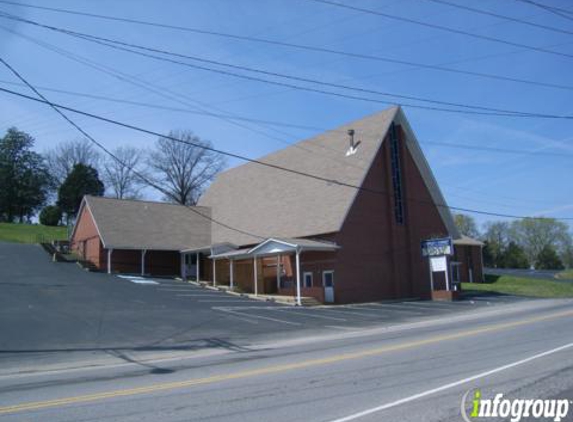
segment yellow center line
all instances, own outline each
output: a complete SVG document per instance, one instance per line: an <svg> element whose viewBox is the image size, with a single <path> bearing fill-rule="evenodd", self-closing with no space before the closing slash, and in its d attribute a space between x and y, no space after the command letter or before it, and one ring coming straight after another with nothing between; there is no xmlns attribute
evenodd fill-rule
<svg viewBox="0 0 573 422"><path fill-rule="evenodd" d="M308 360L289 364L276 365L250 370L201 378L196 378L182 381L161 383L135 388L115 390L110 391L43 401L29 402L8 406L0 407L0 414L6 414L62 406L72 404L84 403L120 397L132 396L185 388L200 385L277 373L352 360L433 344L445 341L458 339L526 325L542 321L561 318L573 315L573 310L560 312L508 323L503 323L456 333L437 336L415 341L380 347L358 352L344 353L324 358Z"/></svg>

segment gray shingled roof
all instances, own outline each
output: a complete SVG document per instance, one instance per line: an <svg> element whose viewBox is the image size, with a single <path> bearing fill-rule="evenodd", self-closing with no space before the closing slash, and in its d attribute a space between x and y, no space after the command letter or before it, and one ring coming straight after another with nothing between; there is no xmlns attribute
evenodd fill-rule
<svg viewBox="0 0 573 422"><path fill-rule="evenodd" d="M460 238L456 239L453 240L454 245L458 245L477 246L482 246L485 244L479 240L470 237L462 234L461 233Z"/></svg>
<svg viewBox="0 0 573 422"><path fill-rule="evenodd" d="M198 204L212 207L214 218L229 225L265 238L272 237L302 237L338 231L358 190L262 166L255 163L247 163L220 174L201 198ZM320 176L324 178L340 180L350 184L360 185L398 109L391 108L384 111L324 133L263 157L261 161ZM217 224L212 224L212 237L214 242L226 241L239 245L259 243L261 239L234 231ZM361 142L355 154L348 157L344 156L350 144L347 129L355 129L355 140Z"/></svg>
<svg viewBox="0 0 573 422"><path fill-rule="evenodd" d="M247 163L220 174L201 198L198 204L211 207L214 218L231 226L265 238L299 238L339 231L357 193L356 189L313 179L252 163ZM361 185L374 158L393 120L405 125L406 130L412 132L399 107L393 107L357 121L352 122L264 157L259 160L329 179L336 179L352 185ZM237 245L246 245L258 243L263 239L234 231L213 222L212 227L212 242L230 242ZM418 157L417 163L436 202L443 202L443 198L415 139L412 133L407 142L408 147ZM360 142L356 153L347 157L345 154L349 147L348 129L355 129L355 140ZM447 227L454 231L450 213L442 208L441 213Z"/></svg>
<svg viewBox="0 0 573 422"><path fill-rule="evenodd" d="M117 249L175 250L177 251L211 244L210 225L210 220L197 213L210 217L211 213L209 208L203 207L191 207L198 212L192 211L186 207L180 205L148 201L122 200L89 196L85 196L83 205L88 207L92 214L105 247Z"/></svg>

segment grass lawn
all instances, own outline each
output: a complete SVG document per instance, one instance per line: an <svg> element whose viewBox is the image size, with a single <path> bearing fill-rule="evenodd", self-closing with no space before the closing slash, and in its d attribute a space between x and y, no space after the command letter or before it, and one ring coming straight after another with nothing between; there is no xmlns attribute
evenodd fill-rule
<svg viewBox="0 0 573 422"><path fill-rule="evenodd" d="M53 240L67 240L67 227L52 227L40 225L24 224L0 223L0 241L24 243L28 243L49 242Z"/></svg>
<svg viewBox="0 0 573 422"><path fill-rule="evenodd" d="M569 269L561 272L556 275L556 278L564 280L573 280L573 269Z"/></svg>
<svg viewBox="0 0 573 422"><path fill-rule="evenodd" d="M485 292L501 294L506 294L522 296L551 298L562 297L573 297L573 283L546 280L530 278L524 278L509 276L502 276L486 275L486 283L462 283L462 291L467 292Z"/></svg>

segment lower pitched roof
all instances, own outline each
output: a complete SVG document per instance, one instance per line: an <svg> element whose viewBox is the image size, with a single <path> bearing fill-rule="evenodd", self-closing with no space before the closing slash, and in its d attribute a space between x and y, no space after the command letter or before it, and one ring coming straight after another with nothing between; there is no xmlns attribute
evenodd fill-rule
<svg viewBox="0 0 573 422"><path fill-rule="evenodd" d="M211 244L211 226L210 222L211 210L207 207L188 207L176 204L147 201L114 199L101 197L86 196L82 202L79 215L85 206L93 217L104 247L108 249L136 249L177 251L202 247Z"/></svg>

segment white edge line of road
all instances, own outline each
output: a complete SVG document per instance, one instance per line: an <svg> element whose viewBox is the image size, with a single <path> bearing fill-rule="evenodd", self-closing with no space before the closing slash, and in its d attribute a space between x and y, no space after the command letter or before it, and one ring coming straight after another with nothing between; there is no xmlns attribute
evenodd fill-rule
<svg viewBox="0 0 573 422"><path fill-rule="evenodd" d="M573 343L569 343L564 345L502 366L447 384L385 404L368 409L340 418L327 421L330 422L346 422L355 420L369 415L401 405L446 390L501 372L532 361L573 347Z"/></svg>

